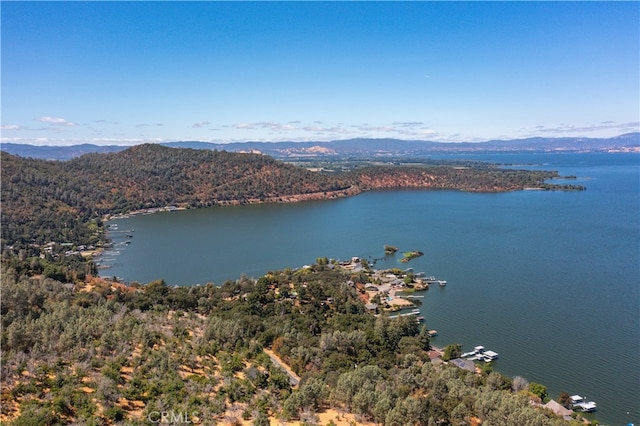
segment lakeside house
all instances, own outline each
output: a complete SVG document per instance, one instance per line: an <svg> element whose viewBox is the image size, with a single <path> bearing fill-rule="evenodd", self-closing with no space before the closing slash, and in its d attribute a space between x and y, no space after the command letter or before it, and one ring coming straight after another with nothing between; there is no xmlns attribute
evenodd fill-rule
<svg viewBox="0 0 640 426"><path fill-rule="evenodd" d="M458 358L454 359L452 359L448 362L458 367L459 368L475 373L477 370L475 363L469 360Z"/></svg>
<svg viewBox="0 0 640 426"><path fill-rule="evenodd" d="M365 309L370 312L374 312L377 310L378 306L378 304L374 303L368 303L366 304L365 305Z"/></svg>
<svg viewBox="0 0 640 426"><path fill-rule="evenodd" d="M549 402L543 405L543 407L551 411L558 416L563 418L565 420L571 420L572 418L573 411L566 408L554 400L550 400Z"/></svg>

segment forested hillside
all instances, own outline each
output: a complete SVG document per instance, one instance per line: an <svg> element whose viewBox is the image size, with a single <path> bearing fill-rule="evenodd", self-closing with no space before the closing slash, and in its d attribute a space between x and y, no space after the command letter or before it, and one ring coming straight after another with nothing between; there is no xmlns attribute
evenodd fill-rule
<svg viewBox="0 0 640 426"><path fill-rule="evenodd" d="M100 218L107 213L121 213L139 209L172 205L195 207L237 203L242 204L255 202L278 201L287 197L338 192L349 188L349 184L333 177L312 172L276 161L267 156L186 149L175 149L154 145L140 145L115 154L90 154L65 162L26 159L2 153L2 236L5 244L34 242L40 244L50 241L67 241L82 244L92 244L93 231L87 228L87 221Z"/></svg>
<svg viewBox="0 0 640 426"><path fill-rule="evenodd" d="M505 169L488 166L467 167L435 166L428 167L418 166L371 166L358 169L348 173L349 181L363 190L372 189L414 188L431 189L452 189L475 192L498 192L520 190L527 188L544 189L582 189L582 187L563 186L545 183L546 180L558 177L557 172L545 171L532 171Z"/></svg>
<svg viewBox="0 0 640 426"><path fill-rule="evenodd" d="M212 285L170 288L160 281L144 286L129 287L96 279L70 286L39 276L28 277L11 268L3 268L2 329L2 423L14 425L101 424L152 424L164 412L205 425L221 424L236 425L301 424L305 425L348 424L349 418L358 424L403 425L551 425L568 424L547 410L533 407L543 386L503 377L486 366L478 374L447 364L430 362L428 333L411 317L393 319L367 313L354 284L364 277L319 258L315 266L272 272L255 281L243 277L216 287ZM298 385L269 356L278 356L302 378ZM327 421L320 424L319 415L329 416Z"/></svg>
<svg viewBox="0 0 640 426"><path fill-rule="evenodd" d="M75 244L95 244L100 236L100 219L103 215L171 205L191 207L266 202L288 202L309 199L323 199L353 195L363 190L393 188L451 189L471 191L506 191L526 188L563 189L569 188L545 184L545 180L557 176L554 172L500 169L496 167L404 166L368 167L341 174L322 174L280 162L263 155L189 149L180 149L148 144L133 147L121 152L106 154L89 154L64 162L27 159L1 152L2 237L3 245L21 243L71 242Z"/></svg>

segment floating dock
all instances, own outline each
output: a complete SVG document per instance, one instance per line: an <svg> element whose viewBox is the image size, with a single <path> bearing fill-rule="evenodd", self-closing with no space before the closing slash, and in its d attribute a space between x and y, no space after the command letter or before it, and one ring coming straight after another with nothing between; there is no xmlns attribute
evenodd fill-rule
<svg viewBox="0 0 640 426"><path fill-rule="evenodd" d="M591 412L596 411L597 405L595 402L591 401L587 402L585 397L578 395L572 395L571 398L573 408L585 412Z"/></svg>
<svg viewBox="0 0 640 426"><path fill-rule="evenodd" d="M402 317L411 316L419 316L420 314L420 310L417 308L415 308L411 310L411 312L399 314L391 316L389 316L390 319Z"/></svg>
<svg viewBox="0 0 640 426"><path fill-rule="evenodd" d="M499 354L493 351L484 349L484 346L476 346L473 351L461 354L461 358L466 358L471 361L481 361L490 362L498 358Z"/></svg>

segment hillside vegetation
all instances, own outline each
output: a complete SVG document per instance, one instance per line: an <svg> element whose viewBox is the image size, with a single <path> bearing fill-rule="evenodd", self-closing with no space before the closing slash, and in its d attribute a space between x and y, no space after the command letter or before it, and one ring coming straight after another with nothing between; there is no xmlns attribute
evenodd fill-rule
<svg viewBox="0 0 640 426"><path fill-rule="evenodd" d="M116 154L90 154L65 162L26 159L2 153L2 231L5 244L33 242L41 244L50 241L69 241L80 244L91 244L93 232L85 226L92 219L99 220L103 215L169 205L182 205L192 207L285 200L289 197L339 192L350 186L340 180L285 164L262 155L168 148L156 145L140 145Z"/></svg>
<svg viewBox="0 0 640 426"><path fill-rule="evenodd" d="M103 215L171 205L191 207L268 202L288 202L312 199L324 199L354 195L364 190L395 188L451 189L470 191L511 191L529 187L546 189L569 188L545 184L545 180L558 176L555 172L500 169L496 167L405 166L365 167L347 173L326 174L314 172L277 161L265 155L162 147L158 145L147 144L133 147L121 152L106 154L88 154L65 162L28 159L1 152L1 167L2 233L3 245L35 243L42 244L50 241L95 244L99 235L100 220Z"/></svg>
<svg viewBox="0 0 640 426"><path fill-rule="evenodd" d="M532 387L515 383L486 367L478 374L450 365L430 362L428 332L411 317L392 319L366 313L353 282L358 276L321 259L315 265L296 270L274 271L255 281L242 277L218 287L212 285L170 288L160 281L143 286L128 287L94 278L71 287L43 277L19 275L13 268L3 269L2 328L2 422L9 425L100 424L151 424L163 411L204 424L305 424L346 424L347 413L360 424L400 425L558 425L567 423L545 409L533 407L530 401L541 401ZM297 384L267 354L278 356L302 378ZM318 422L322 413L332 415L327 423Z"/></svg>
<svg viewBox="0 0 640 426"><path fill-rule="evenodd" d="M349 180L362 189L387 189L404 188L427 189L451 189L474 192L499 192L521 190L526 188L545 189L579 189L578 187L562 186L545 183L545 180L558 177L557 172L504 169L479 165L475 167L431 166L372 166L364 167L348 173Z"/></svg>

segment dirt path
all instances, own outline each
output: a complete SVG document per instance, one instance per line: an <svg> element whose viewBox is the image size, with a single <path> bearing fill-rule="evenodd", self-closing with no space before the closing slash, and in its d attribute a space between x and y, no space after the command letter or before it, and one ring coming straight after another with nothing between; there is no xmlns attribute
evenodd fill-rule
<svg viewBox="0 0 640 426"><path fill-rule="evenodd" d="M295 387L300 383L300 377L285 363L273 352L270 350L265 348L263 350L270 358L273 363L277 366L285 371L288 375L292 386Z"/></svg>

